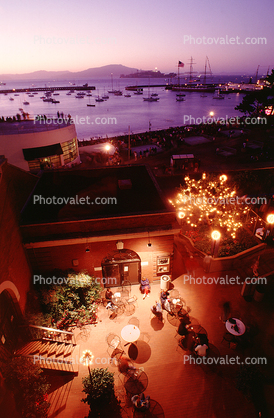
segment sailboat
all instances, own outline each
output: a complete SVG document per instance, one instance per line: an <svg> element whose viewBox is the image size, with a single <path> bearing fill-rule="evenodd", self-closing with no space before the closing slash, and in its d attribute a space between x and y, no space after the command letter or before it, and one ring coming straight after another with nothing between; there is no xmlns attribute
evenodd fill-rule
<svg viewBox="0 0 274 418"><path fill-rule="evenodd" d="M159 99L159 97L154 97L151 95L150 94L150 78L149 80L148 92L148 96L146 99L144 96L143 100L149 102L157 102Z"/></svg>
<svg viewBox="0 0 274 418"><path fill-rule="evenodd" d="M185 94L181 93L177 93L176 96L176 101L183 102L181 101L185 101ZM179 68L185 65L180 61L178 63L178 80L179 92L180 90L180 79Z"/></svg>
<svg viewBox="0 0 274 418"><path fill-rule="evenodd" d="M87 107L95 107L95 105L90 103L90 97L89 97L89 103L87 104ZM90 95L91 96L91 95Z"/></svg>
<svg viewBox="0 0 274 418"><path fill-rule="evenodd" d="M210 74L212 77L212 73L208 57L206 56L205 66L205 70L204 75L203 85L206 86L206 82L207 68L207 64L209 67ZM207 95L205 94L201 94L200 97L207 97Z"/></svg>
<svg viewBox="0 0 274 418"><path fill-rule="evenodd" d="M115 93L115 90L113 88L113 75L111 72L111 79L112 89L108 91L108 93L113 94Z"/></svg>
<svg viewBox="0 0 274 418"><path fill-rule="evenodd" d="M109 97L105 92L105 88L104 91L104 96L103 94L102 99L106 100L110 98Z"/></svg>
<svg viewBox="0 0 274 418"><path fill-rule="evenodd" d="M213 95L213 99L221 100L225 98L224 96L220 94L220 90L218 88L217 93L214 97Z"/></svg>
<svg viewBox="0 0 274 418"><path fill-rule="evenodd" d="M179 85L174 85L172 88L173 91L180 91L199 92L213 92L215 91L215 87L214 85L194 84L193 75L194 71L193 70L193 64L195 64L193 58L191 57L189 65L190 65L190 71L185 74L189 74L189 82L183 85L177 86Z"/></svg>
<svg viewBox="0 0 274 418"><path fill-rule="evenodd" d="M119 96L123 94L122 91L118 90L115 90L113 87L113 75L111 72L111 77L112 89L108 91L108 93L113 94L117 96Z"/></svg>

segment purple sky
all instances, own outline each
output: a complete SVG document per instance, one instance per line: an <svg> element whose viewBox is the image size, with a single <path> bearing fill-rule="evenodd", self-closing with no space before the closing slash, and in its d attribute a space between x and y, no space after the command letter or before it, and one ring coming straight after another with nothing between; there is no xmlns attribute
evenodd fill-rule
<svg viewBox="0 0 274 418"><path fill-rule="evenodd" d="M110 64L120 64L144 70L157 68L164 72L176 71L178 59L187 64L192 55L196 63L193 69L199 72L203 71L205 57L208 55L213 73L226 72L233 72L255 74L258 65L261 65L259 74L266 73L268 66L274 69L273 30L274 0L212 0L208 2L204 0L179 0L175 1L137 0L102 0L98 1L76 0L48 0L44 2L37 0L13 0L0 6L1 20L1 62L0 73L22 73L40 70L63 70L78 71Z"/></svg>

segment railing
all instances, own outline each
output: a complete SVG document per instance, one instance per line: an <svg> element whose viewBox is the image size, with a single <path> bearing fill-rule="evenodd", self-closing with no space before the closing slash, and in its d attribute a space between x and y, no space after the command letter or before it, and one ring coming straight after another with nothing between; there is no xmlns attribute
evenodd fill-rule
<svg viewBox="0 0 274 418"><path fill-rule="evenodd" d="M267 222L262 219L257 213L252 210L249 210L247 216L245 223L245 226L254 236L258 227L263 227L267 228Z"/></svg>
<svg viewBox="0 0 274 418"><path fill-rule="evenodd" d="M40 339L62 343L69 344L76 346L76 342L74 334L72 332L60 330L53 328L44 327L40 326L33 325L29 325L31 333L32 338L33 340Z"/></svg>

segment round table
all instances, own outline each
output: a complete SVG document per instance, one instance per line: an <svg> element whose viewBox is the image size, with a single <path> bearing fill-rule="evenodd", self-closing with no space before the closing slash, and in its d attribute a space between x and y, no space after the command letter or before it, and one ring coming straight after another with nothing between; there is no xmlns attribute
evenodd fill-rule
<svg viewBox="0 0 274 418"><path fill-rule="evenodd" d="M124 340L131 343L137 341L140 335L140 331L138 327L134 325L128 324L130 325L126 325L121 331L121 335Z"/></svg>
<svg viewBox="0 0 274 418"><path fill-rule="evenodd" d="M125 388L127 392L133 395L139 394L145 391L148 385L148 378L145 372L139 370L137 376L125 376L124 385Z"/></svg>
<svg viewBox="0 0 274 418"><path fill-rule="evenodd" d="M235 328L235 324L230 323L228 319L225 324L225 325L228 332L235 336L240 336L244 334L246 329L246 328L243 322L240 320L236 318L231 318L234 319L236 322L236 324L239 330L239 332L235 331L234 326Z"/></svg>

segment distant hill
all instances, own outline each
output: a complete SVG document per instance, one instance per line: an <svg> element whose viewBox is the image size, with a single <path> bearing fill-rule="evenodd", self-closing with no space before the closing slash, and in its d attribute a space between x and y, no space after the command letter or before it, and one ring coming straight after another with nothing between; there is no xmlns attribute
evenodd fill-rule
<svg viewBox="0 0 274 418"><path fill-rule="evenodd" d="M137 71L137 69L128 67L119 64L109 65L100 67L90 68L86 70L77 72L63 71L44 71L44 70L21 74L0 74L0 80L4 82L6 80L43 80L47 79L62 80L72 80L80 78L82 79L97 78L101 78L110 77L111 73L112 73L114 77L118 77L122 74L126 75Z"/></svg>

